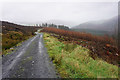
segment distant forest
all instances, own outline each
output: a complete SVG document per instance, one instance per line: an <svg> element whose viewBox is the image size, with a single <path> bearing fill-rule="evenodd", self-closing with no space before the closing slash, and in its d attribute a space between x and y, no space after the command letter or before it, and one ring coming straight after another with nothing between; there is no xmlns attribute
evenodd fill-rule
<svg viewBox="0 0 120 80"><path fill-rule="evenodd" d="M53 24L43 23L41 24L43 25L37 25L35 26L46 27L52 27L60 29L69 30L69 27L64 25L58 25L51 23Z"/></svg>

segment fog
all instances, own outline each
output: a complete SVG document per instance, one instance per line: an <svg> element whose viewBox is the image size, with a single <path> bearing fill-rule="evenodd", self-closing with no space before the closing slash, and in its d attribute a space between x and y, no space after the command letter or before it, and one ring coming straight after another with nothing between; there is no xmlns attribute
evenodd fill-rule
<svg viewBox="0 0 120 80"><path fill-rule="evenodd" d="M83 23L89 21L106 20L118 15L118 3L116 2L3 2L2 5L2 15L0 16L0 20L8 21L20 24L39 24L43 22L53 23L58 24L62 24L66 25L70 27L75 26L81 23Z"/></svg>

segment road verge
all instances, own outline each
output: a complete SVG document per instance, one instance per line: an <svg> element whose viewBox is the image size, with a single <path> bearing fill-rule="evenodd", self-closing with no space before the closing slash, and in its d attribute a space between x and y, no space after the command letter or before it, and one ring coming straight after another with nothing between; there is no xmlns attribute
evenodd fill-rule
<svg viewBox="0 0 120 80"><path fill-rule="evenodd" d="M67 43L61 42L56 38L47 33L44 33L44 39L48 52L49 55L54 64L55 65L58 72L62 78L118 78L118 67L115 65L110 64L100 59L97 59L95 60L89 56L89 49L87 49L81 46L77 45L73 43Z"/></svg>

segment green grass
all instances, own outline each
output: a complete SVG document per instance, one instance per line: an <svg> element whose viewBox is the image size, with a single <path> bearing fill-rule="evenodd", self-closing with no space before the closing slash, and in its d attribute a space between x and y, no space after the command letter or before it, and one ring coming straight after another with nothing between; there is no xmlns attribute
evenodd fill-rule
<svg viewBox="0 0 120 80"><path fill-rule="evenodd" d="M66 44L65 44L62 42L58 41L58 39L53 37L54 36L50 36L50 34L44 33L44 39L48 52L49 55L51 59L56 67L57 70L61 77L66 78L118 78L118 67L114 65L108 63L100 59L95 60L90 57L89 54L89 50L85 48L78 45L72 43Z"/></svg>

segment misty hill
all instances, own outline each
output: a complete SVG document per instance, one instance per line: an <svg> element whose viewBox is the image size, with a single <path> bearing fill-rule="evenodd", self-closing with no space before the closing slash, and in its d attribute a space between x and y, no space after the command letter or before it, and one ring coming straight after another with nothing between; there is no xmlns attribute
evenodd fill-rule
<svg viewBox="0 0 120 80"><path fill-rule="evenodd" d="M79 31L91 32L89 33L94 32L96 32L94 33L99 32L105 34L112 34L116 32L117 31L118 23L118 19L119 18L116 17L112 18L108 20L96 21L92 21L84 23L81 24L71 28L71 29Z"/></svg>

